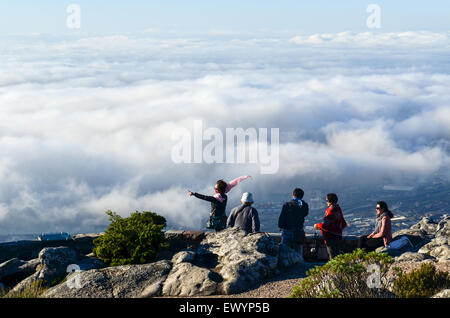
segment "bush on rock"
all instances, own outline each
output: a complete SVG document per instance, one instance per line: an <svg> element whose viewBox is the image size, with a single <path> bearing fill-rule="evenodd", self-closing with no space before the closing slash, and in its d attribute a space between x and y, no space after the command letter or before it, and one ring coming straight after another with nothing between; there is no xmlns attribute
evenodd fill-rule
<svg viewBox="0 0 450 318"><path fill-rule="evenodd" d="M407 274L403 274L400 270L399 277L394 281L393 292L397 297L406 298L425 298L430 297L441 291L441 290L450 288L450 276L448 272L441 272L436 270L433 264L427 263L423 263L419 269L414 270Z"/></svg>
<svg viewBox="0 0 450 318"><path fill-rule="evenodd" d="M307 272L308 277L302 279L299 286L295 286L290 298L358 298L385 297L389 295L387 287L386 273L393 262L393 258L384 253L380 253L372 252L368 253L361 249L356 249L353 253L343 254L337 256L322 266L317 266Z"/></svg>
<svg viewBox="0 0 450 318"><path fill-rule="evenodd" d="M102 260L109 266L114 266L130 264L143 264L153 261L160 244L164 238L163 229L166 225L166 221L164 217L152 212L133 212L130 217L123 218L116 213L111 211L106 212L111 223L103 235L93 241L95 246L93 251L94 255Z"/></svg>

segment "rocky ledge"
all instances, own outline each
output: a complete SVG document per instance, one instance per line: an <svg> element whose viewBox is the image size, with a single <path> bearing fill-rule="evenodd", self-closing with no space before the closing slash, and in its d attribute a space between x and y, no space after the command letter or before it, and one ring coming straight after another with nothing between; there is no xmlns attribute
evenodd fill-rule
<svg viewBox="0 0 450 318"><path fill-rule="evenodd" d="M273 237L263 233L245 235L242 231L233 228L218 232L209 232L204 234L199 244L185 248L172 255L149 264L108 267L91 255L81 255L69 247L49 247L42 249L37 258L26 261L15 258L0 264L0 281L4 286L12 288L10 292L17 292L39 280L51 287L41 296L60 298L72 297L97 298L126 297L185 296L183 297L237 294L252 288L268 278L278 275L288 267L303 262L303 258L293 250L280 245ZM394 256L395 261L392 266L402 267L406 272L419 267L424 262L431 262L440 270L449 271L450 257L449 239L450 229L450 217L446 217L438 222L425 218L410 228L393 233L394 240L406 236L411 243L398 250L380 248L377 252L386 252ZM449 297L449 290L440 292L436 297Z"/></svg>

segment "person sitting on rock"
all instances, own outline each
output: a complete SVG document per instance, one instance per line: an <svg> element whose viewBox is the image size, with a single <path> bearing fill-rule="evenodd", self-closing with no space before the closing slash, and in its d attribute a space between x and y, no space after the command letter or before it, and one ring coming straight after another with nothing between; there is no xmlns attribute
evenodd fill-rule
<svg viewBox="0 0 450 318"><path fill-rule="evenodd" d="M246 234L259 232L260 228L260 222L257 210L251 205L254 203L252 193L246 192L242 195L241 201L242 205L236 207L231 211L230 215L227 220L227 227L236 227L245 230Z"/></svg>
<svg viewBox="0 0 450 318"><path fill-rule="evenodd" d="M341 209L337 202L338 202L338 196L334 193L330 193L326 195L326 200L328 207L325 212L324 218L324 222L315 224L313 228L320 230L324 240L330 260L342 252L342 231L348 226L345 220Z"/></svg>
<svg viewBox="0 0 450 318"><path fill-rule="evenodd" d="M376 207L376 217L375 228L373 232L369 235L360 236L358 244L358 248L363 248L367 251L374 251L376 248L384 246L387 247L392 240L392 231L391 218L393 218L393 214L388 208L387 203L383 201L378 201Z"/></svg>
<svg viewBox="0 0 450 318"><path fill-rule="evenodd" d="M309 205L303 200L304 192L301 188L296 188L293 192L291 201L285 203L280 214L278 222L278 226L282 232L281 243L295 250L300 253L302 253L302 245L305 238L304 225L304 220L309 212Z"/></svg>

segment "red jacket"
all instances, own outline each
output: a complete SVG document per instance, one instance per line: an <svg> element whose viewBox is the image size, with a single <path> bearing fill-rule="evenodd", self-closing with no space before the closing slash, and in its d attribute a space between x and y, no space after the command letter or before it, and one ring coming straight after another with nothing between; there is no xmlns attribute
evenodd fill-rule
<svg viewBox="0 0 450 318"><path fill-rule="evenodd" d="M341 209L338 204L333 204L328 207L325 212L324 219L324 223L317 223L320 229L325 242L327 238L338 236L342 236L342 231L348 226L345 220Z"/></svg>

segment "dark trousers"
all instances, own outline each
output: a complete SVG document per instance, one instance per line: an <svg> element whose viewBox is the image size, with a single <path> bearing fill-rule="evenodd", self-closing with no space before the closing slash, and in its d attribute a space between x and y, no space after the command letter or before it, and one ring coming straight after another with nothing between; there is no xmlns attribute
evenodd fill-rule
<svg viewBox="0 0 450 318"><path fill-rule="evenodd" d="M330 260L336 256L342 253L342 237L340 236L334 236L333 234L333 237L330 237L326 238L326 246L329 257Z"/></svg>
<svg viewBox="0 0 450 318"><path fill-rule="evenodd" d="M301 248L305 238L305 234L304 231L289 230L283 229L282 231L281 244L287 245L289 247L299 252Z"/></svg>
<svg viewBox="0 0 450 318"><path fill-rule="evenodd" d="M361 248L366 250L367 251L374 251L377 249L376 248L384 246L384 243L383 238L367 238L367 235L364 235L359 238L358 244L358 248Z"/></svg>

